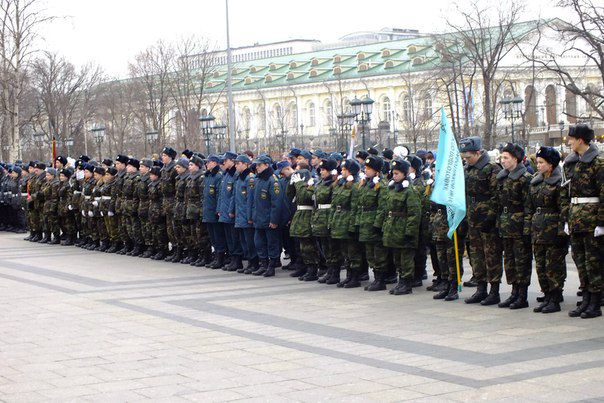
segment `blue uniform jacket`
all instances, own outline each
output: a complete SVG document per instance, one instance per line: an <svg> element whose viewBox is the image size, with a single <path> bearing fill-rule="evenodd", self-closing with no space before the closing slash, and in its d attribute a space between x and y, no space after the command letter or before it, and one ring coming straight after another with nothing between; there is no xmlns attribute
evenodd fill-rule
<svg viewBox="0 0 604 403"><path fill-rule="evenodd" d="M231 201L230 212L235 215L235 228L250 228L253 226L247 222L250 220L248 219L249 205L251 202L252 197L251 192L253 192L254 186L254 176L248 168L245 171L235 174L234 195Z"/></svg>
<svg viewBox="0 0 604 403"><path fill-rule="evenodd" d="M231 224L235 222L235 219L229 216L231 201L232 203L234 192L234 176L236 172L236 168L234 166L223 172L222 177L222 181L220 186L220 190L218 200L217 212L219 213L219 222L223 223L227 223Z"/></svg>
<svg viewBox="0 0 604 403"><path fill-rule="evenodd" d="M254 186L253 197L248 210L252 219L254 228L259 229L268 229L270 223L276 224L280 224L281 204L281 200L282 194L280 185L276 176L272 168L268 167L261 173L256 176Z"/></svg>
<svg viewBox="0 0 604 403"><path fill-rule="evenodd" d="M203 200L203 204L202 221L206 223L218 223L217 209L220 186L222 179L222 174L218 166L210 171L205 171L205 176Z"/></svg>
<svg viewBox="0 0 604 403"><path fill-rule="evenodd" d="M281 199L280 203L281 209L281 218L279 224L281 226L286 226L292 219L296 209L295 203L286 196L286 190L288 185L291 179L282 177L279 181L281 192Z"/></svg>

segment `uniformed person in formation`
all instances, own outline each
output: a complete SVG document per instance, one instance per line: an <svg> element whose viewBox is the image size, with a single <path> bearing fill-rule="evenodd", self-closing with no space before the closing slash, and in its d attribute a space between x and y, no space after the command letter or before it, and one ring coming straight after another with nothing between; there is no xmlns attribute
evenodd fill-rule
<svg viewBox="0 0 604 403"><path fill-rule="evenodd" d="M594 130L585 124L578 124L569 128L568 139L572 152L564 161L564 170L566 181L562 184L568 188L568 193L565 223L565 231L570 234L572 257L577 267L582 289L582 302L577 308L569 312L570 317L593 318L603 315L600 307L601 303L604 272L604 160L598 153L597 147L591 143L594 138Z"/></svg>
<svg viewBox="0 0 604 403"><path fill-rule="evenodd" d="M251 210L250 212L251 199L255 183L255 177L250 167L252 161L247 154L240 154L235 159L235 165L236 171L234 185L234 193L229 210L234 219L234 226L235 242L240 245L241 254L233 256L233 261L228 270L250 274L259 268L259 261L254 242L254 229L251 223ZM247 266L244 267L242 260L247 260Z"/></svg>
<svg viewBox="0 0 604 403"><path fill-rule="evenodd" d="M166 258L168 251L168 238L166 224L166 220L163 205L163 196L161 188L161 168L158 166L153 166L150 171L150 179L148 192L149 196L149 220L153 228L152 235L152 242L154 255L150 256L152 260L162 260Z"/></svg>
<svg viewBox="0 0 604 403"><path fill-rule="evenodd" d="M334 159L328 158L322 160L319 165L319 180L312 178L306 183L313 188L313 193L312 197L314 204L314 208L311 219L311 227L313 236L317 238L323 252L326 262L328 268L325 274L317 281L330 285L340 283L340 266L338 266L338 257L336 254L336 241L330 237L329 221L331 212L332 193L333 189L333 183L337 175L337 163Z"/></svg>
<svg viewBox="0 0 604 403"><path fill-rule="evenodd" d="M103 221L107 235L106 241L108 246L104 251L108 253L116 253L119 249L120 244L119 229L119 225L117 217L116 218L115 200L114 196L116 192L118 171L115 167L111 166L106 168L101 191L101 199L99 208L101 212L102 221Z"/></svg>
<svg viewBox="0 0 604 403"><path fill-rule="evenodd" d="M149 198L148 193L150 178L150 170L154 165L153 161L149 158L145 158L140 161L140 178L136 188L136 196L138 200L138 209L137 214L140 222L142 239L141 242L141 247L142 251L139 256L143 258L150 258L154 253L152 241L153 241L152 230L153 232L153 227L149 220Z"/></svg>
<svg viewBox="0 0 604 403"><path fill-rule="evenodd" d="M289 276L296 277L301 281L314 281L318 279L318 274L320 259L316 249L316 240L313 236L311 221L313 213L313 204L314 186L307 184L311 179L311 175L308 163L303 162L296 165L296 170L290 179L286 192L290 200L295 200L295 211L290 226L290 235L298 241L300 246L300 256L301 262L297 267Z"/></svg>
<svg viewBox="0 0 604 403"><path fill-rule="evenodd" d="M561 158L559 152L551 147L541 147L536 154L538 172L530 182L528 203L530 219L530 229L537 276L541 291L545 294L542 303L534 308L534 312L551 313L560 311L564 284L567 275L566 268L566 256L568 252L569 239L564 230L564 222L561 217L567 216L567 212L561 209L568 208L567 204L562 202L567 188L562 186L562 173L559 165Z"/></svg>
<svg viewBox="0 0 604 403"><path fill-rule="evenodd" d="M223 230L218 222L219 217L217 213L219 191L222 180L222 174L220 167L222 160L218 155L210 155L206 162L206 168L204 182L204 188L202 216L202 220L208 230L214 252L213 260L206 266L212 269L220 269L225 265L227 245Z"/></svg>
<svg viewBox="0 0 604 403"><path fill-rule="evenodd" d="M466 303L479 303L483 305L494 305L500 302L499 288L502 275L502 243L496 228L498 203L497 196L497 188L498 184L497 175L501 169L497 164L491 162L489 156L486 151L482 149L482 140L478 137L470 137L460 140L460 153L466 163L465 170L465 178L467 201L467 215L469 230L468 235L470 264L473 272L473 277L477 282L477 290L473 295L465 300ZM487 294L487 284L490 284L490 290Z"/></svg>
<svg viewBox="0 0 604 403"><path fill-rule="evenodd" d="M173 221L174 242L175 250L171 257L166 258L166 261L177 263L186 258L187 251L185 250L189 236L189 227L186 218L186 201L185 199L188 176L189 161L185 156L178 159L174 168L177 174L174 189L174 201L172 223Z"/></svg>

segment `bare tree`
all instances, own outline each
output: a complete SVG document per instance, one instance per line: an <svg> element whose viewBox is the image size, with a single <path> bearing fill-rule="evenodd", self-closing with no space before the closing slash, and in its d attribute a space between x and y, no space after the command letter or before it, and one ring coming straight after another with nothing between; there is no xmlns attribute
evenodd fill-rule
<svg viewBox="0 0 604 403"><path fill-rule="evenodd" d="M467 52L467 57L472 58L476 64L482 80L482 104L484 125L483 138L487 149L492 146L496 121L497 109L493 107L497 102L496 85L495 81L501 60L509 53L514 46L512 41L513 29L518 20L523 9L523 5L513 0L503 3L499 3L495 6L489 2L474 0L469 4L462 9L458 4L457 9L461 22L457 23L451 20L446 21L459 38ZM495 14L494 21L492 15Z"/></svg>
<svg viewBox="0 0 604 403"><path fill-rule="evenodd" d="M137 105L137 95L135 85L129 81L124 82L120 81L113 81L102 84L97 90L99 94L97 109L97 115L100 120L106 123L107 144L109 155L112 155L118 152L127 152L127 143L128 137L134 130L134 124Z"/></svg>

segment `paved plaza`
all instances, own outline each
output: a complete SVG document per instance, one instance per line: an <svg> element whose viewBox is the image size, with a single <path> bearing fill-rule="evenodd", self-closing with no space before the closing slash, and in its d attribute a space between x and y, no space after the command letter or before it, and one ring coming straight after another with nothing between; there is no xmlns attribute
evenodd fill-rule
<svg viewBox="0 0 604 403"><path fill-rule="evenodd" d="M604 319L587 320L568 318L567 311L575 304L578 279L574 264L570 264L563 312L548 315L532 313L538 289L533 283L530 296L531 308L513 312L507 309L466 305L460 300L450 303L432 300L433 293L417 289L410 296L392 296L385 292L369 293L359 289L346 290L314 283L301 282L279 269L276 278L264 278L84 250L78 248L33 244L22 240L22 235L0 234L0 401L17 402L58 400L131 401L150 399L157 401L405 401L604 401ZM464 289L462 296L467 297L474 289Z"/></svg>

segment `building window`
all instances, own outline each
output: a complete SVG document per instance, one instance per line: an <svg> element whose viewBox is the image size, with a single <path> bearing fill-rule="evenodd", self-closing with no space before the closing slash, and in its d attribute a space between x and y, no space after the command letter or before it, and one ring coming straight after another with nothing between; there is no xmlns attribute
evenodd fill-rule
<svg viewBox="0 0 604 403"><path fill-rule="evenodd" d="M432 102L432 98L430 94L426 94L424 98L423 107L423 112L424 118L429 118L431 117L433 113Z"/></svg>
<svg viewBox="0 0 604 403"><path fill-rule="evenodd" d="M390 100L388 97L384 97L382 101L382 119L383 121L391 123L392 119L392 109Z"/></svg>
<svg viewBox="0 0 604 403"><path fill-rule="evenodd" d="M403 106L402 104L403 113L403 117L404 121L408 123L412 122L412 102L410 97L409 96L405 96L403 100Z"/></svg>
<svg viewBox="0 0 604 403"><path fill-rule="evenodd" d="M309 127L314 127L316 123L315 108L315 106L313 102L309 102L307 105L307 113L308 119L307 123Z"/></svg>
<svg viewBox="0 0 604 403"><path fill-rule="evenodd" d="M334 126L333 121L333 108L331 100L327 99L326 101L325 99L324 105L325 121L327 126L332 127Z"/></svg>

